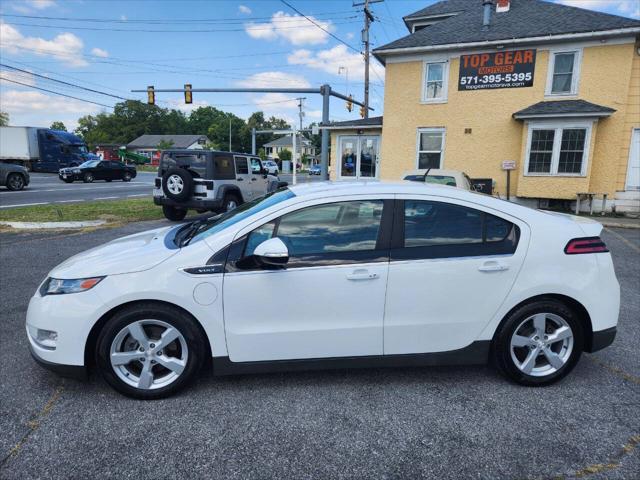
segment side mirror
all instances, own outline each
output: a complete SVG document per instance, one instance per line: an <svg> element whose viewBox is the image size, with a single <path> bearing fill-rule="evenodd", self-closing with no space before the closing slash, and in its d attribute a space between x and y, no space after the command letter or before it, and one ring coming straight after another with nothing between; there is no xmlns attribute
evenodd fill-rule
<svg viewBox="0 0 640 480"><path fill-rule="evenodd" d="M273 266L282 267L286 265L289 259L289 255L288 248L280 238L275 237L265 241L258 245L253 252L253 256L260 265L265 266Z"/></svg>

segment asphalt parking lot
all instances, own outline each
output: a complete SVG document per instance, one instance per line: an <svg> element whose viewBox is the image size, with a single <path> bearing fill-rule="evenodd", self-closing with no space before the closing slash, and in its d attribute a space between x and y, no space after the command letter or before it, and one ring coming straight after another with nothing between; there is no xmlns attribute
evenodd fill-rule
<svg viewBox="0 0 640 480"><path fill-rule="evenodd" d="M156 402L134 401L118 395L94 375L87 383L62 379L38 367L29 356L23 324L28 300L49 269L69 256L114 238L164 223L156 222L78 234L0 234L0 288L2 292L0 350L0 478L271 478L322 479L327 478L550 479L563 478L622 479L639 478L640 469L640 230L607 230L602 235L612 251L622 289L622 304L618 336L612 347L592 355L585 354L576 369L561 383L545 388L526 388L509 383L488 367L351 370L212 378L206 375L180 396Z"/></svg>
<svg viewBox="0 0 640 480"><path fill-rule="evenodd" d="M30 173L31 181L28 187L21 191L13 192L0 187L0 208L7 208L48 204L52 203L56 204L75 203L98 200L110 200L151 196L156 172L141 172L130 182L115 181L111 182L99 181L89 184L81 182L76 182L69 184L63 182L58 179L57 174L45 173ZM320 180L320 176L310 176L306 174L298 174L297 183L303 183ZM292 175L282 174L280 180L292 183Z"/></svg>

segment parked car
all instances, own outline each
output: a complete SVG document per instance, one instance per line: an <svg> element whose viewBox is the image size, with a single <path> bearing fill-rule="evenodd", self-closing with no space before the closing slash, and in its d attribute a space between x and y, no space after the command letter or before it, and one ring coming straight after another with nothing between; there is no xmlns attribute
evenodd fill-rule
<svg viewBox="0 0 640 480"><path fill-rule="evenodd" d="M8 163L0 163L0 186L6 186L7 189L14 191L24 190L22 189L30 183L30 176L26 168L20 165Z"/></svg>
<svg viewBox="0 0 640 480"><path fill-rule="evenodd" d="M83 163L77 167L66 168L60 169L58 173L59 179L67 183L71 183L75 181L82 181L86 183L91 183L97 180L102 180L109 182L116 180L121 180L127 183L137 176L136 168L118 161L111 161L95 159Z"/></svg>
<svg viewBox="0 0 640 480"><path fill-rule="evenodd" d="M599 236L603 226L589 219L543 212L461 189L413 183L322 183L284 188L212 218L130 235L73 257L52 270L31 299L25 322L34 358L50 369L83 375L92 363L111 386L125 395L145 399L165 397L188 385L203 365L212 362L214 375L265 372L270 370L492 363L508 378L523 385L546 385L561 379L575 367L583 351L594 352L614 342L620 302L620 290L610 254ZM287 292L288 299L303 299L313 292L313 301L274 301L273 292Z"/></svg>
<svg viewBox="0 0 640 480"><path fill-rule="evenodd" d="M165 217L173 221L179 221L184 219L189 208L201 212L211 211L218 213L230 211L248 201L258 199L282 186L277 177L270 175L258 157L247 154L204 150L163 150L153 193L154 203L162 206Z"/></svg>
<svg viewBox="0 0 640 480"><path fill-rule="evenodd" d="M309 168L308 173L310 175L321 175L321 166L320 164L317 164L313 165Z"/></svg>
<svg viewBox="0 0 640 480"><path fill-rule="evenodd" d="M262 161L262 163L263 167L267 170L267 173L271 175L278 176L279 174L279 168L276 162L272 160L266 160Z"/></svg>
<svg viewBox="0 0 640 480"><path fill-rule="evenodd" d="M419 182L425 182L431 184L437 184L451 186L461 188L467 190L474 190L472 181L467 174L461 171L438 169L419 169L404 172L401 179L405 180Z"/></svg>

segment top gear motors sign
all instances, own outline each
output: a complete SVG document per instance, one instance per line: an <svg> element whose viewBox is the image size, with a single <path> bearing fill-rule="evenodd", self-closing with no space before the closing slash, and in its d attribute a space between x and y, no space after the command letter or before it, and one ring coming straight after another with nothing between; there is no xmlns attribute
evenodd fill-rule
<svg viewBox="0 0 640 480"><path fill-rule="evenodd" d="M536 49L521 50L487 53L481 53L461 56L458 87L458 91L471 90L531 87L533 84L536 54Z"/></svg>

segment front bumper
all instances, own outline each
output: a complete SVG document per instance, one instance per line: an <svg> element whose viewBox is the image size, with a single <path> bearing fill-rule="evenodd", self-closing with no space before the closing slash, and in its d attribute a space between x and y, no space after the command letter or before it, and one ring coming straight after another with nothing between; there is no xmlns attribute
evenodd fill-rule
<svg viewBox="0 0 640 480"><path fill-rule="evenodd" d="M205 200L191 199L181 202L177 202L165 197L154 196L153 200L155 205L162 205L175 207L183 209L210 210L216 211L223 209L223 201L219 199L207 199Z"/></svg>
<svg viewBox="0 0 640 480"><path fill-rule="evenodd" d="M611 345L615 338L617 332L617 328L615 326L604 330L598 331L593 332L591 343L586 350L587 352L592 353L603 349Z"/></svg>
<svg viewBox="0 0 640 480"><path fill-rule="evenodd" d="M65 181L63 180L67 180L71 179L75 181L75 180L79 180L82 178L82 174L79 174L71 172L64 172L60 171L58 174L59 179Z"/></svg>
<svg viewBox="0 0 640 480"><path fill-rule="evenodd" d="M73 378L81 380L86 380L88 377L88 371L85 366L69 365L60 364L47 361L39 357L33 347L30 347L30 351L33 359L38 365L63 377Z"/></svg>

